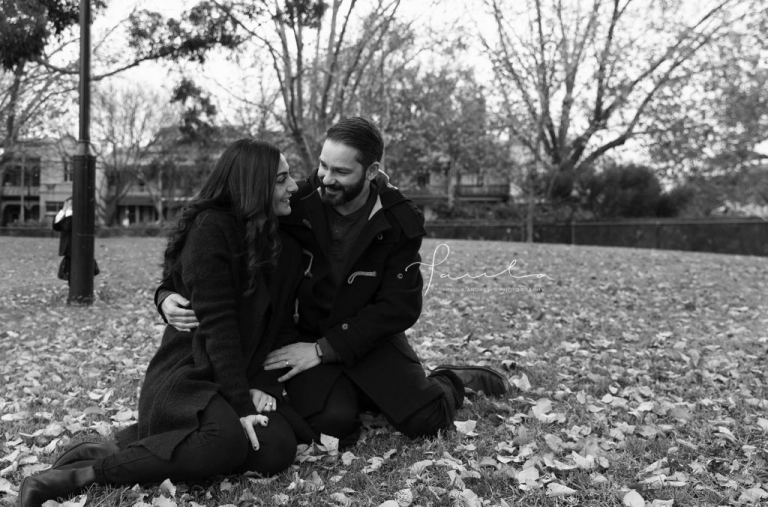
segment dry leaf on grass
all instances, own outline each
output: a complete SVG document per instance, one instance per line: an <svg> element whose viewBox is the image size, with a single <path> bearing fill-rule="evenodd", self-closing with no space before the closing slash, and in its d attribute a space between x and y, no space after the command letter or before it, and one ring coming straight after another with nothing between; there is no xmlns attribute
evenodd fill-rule
<svg viewBox="0 0 768 507"><path fill-rule="evenodd" d="M568 496L577 493L577 491L573 489L558 483L550 483L547 485L547 489L546 496L551 497Z"/></svg>
<svg viewBox="0 0 768 507"><path fill-rule="evenodd" d="M622 503L625 507L645 507L645 502L642 496L635 490L631 490L623 496Z"/></svg>

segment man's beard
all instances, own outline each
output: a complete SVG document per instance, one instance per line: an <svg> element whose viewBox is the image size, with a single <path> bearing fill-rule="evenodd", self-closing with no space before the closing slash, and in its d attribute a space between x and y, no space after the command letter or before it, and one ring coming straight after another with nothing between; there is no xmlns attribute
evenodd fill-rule
<svg viewBox="0 0 768 507"><path fill-rule="evenodd" d="M323 203L336 207L336 206L340 206L352 201L360 195L364 188L365 178L363 175L353 187L346 188L341 185L337 184L327 187L320 182L320 193ZM333 195L331 195L326 192L326 188L338 191Z"/></svg>

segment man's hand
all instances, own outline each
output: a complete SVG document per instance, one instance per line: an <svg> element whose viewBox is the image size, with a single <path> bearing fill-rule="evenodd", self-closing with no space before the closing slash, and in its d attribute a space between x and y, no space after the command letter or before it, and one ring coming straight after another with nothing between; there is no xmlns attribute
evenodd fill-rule
<svg viewBox="0 0 768 507"><path fill-rule="evenodd" d="M254 428L255 425L267 426L268 422L268 417L261 415L250 415L245 417L241 417L240 421L248 439L249 439L254 450L259 450L259 443Z"/></svg>
<svg viewBox="0 0 768 507"><path fill-rule="evenodd" d="M276 410L276 402L275 398L264 392L260 390L256 389L250 389L250 392L254 406L259 413L274 411Z"/></svg>
<svg viewBox="0 0 768 507"><path fill-rule="evenodd" d="M292 368L288 372L278 379L279 382L283 382L306 370L316 366L321 363L321 359L317 354L314 343L303 343L295 343L270 352L264 364L264 370L273 370L285 368Z"/></svg>
<svg viewBox="0 0 768 507"><path fill-rule="evenodd" d="M190 304L189 300L176 293L173 293L164 299L160 306L163 313L171 326L180 331L190 331L196 328L200 324L195 316L194 311L189 308Z"/></svg>

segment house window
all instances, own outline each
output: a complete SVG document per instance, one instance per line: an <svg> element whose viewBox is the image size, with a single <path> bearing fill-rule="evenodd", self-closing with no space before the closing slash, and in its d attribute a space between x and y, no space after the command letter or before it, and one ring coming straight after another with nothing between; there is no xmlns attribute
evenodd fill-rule
<svg viewBox="0 0 768 507"><path fill-rule="evenodd" d="M7 165L3 174L2 186L20 186L21 176L21 167L18 165Z"/></svg>
<svg viewBox="0 0 768 507"><path fill-rule="evenodd" d="M36 159L33 161L33 165L29 165L29 161L26 169L25 176L25 186L38 187L40 186L40 177L41 173L40 166L40 159Z"/></svg>
<svg viewBox="0 0 768 507"><path fill-rule="evenodd" d="M12 165L6 166L2 183L3 186L15 186L36 187L40 186L40 158L27 158L23 164L17 158Z"/></svg>

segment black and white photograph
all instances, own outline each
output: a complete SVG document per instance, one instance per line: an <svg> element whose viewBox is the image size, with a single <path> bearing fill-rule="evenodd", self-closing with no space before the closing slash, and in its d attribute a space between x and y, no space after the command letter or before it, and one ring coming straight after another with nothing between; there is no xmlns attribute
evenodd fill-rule
<svg viewBox="0 0 768 507"><path fill-rule="evenodd" d="M0 0L0 507L577 507L768 506L768 0Z"/></svg>

